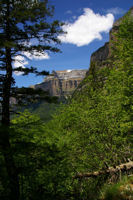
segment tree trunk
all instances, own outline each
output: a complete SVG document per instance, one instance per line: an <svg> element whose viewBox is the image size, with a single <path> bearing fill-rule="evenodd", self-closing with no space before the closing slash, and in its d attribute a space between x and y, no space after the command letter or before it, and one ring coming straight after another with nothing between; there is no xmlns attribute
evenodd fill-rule
<svg viewBox="0 0 133 200"><path fill-rule="evenodd" d="M12 200L19 200L19 183L18 174L15 165L13 157L12 148L11 148L9 132L10 126L10 107L9 109L10 103L10 97L12 82L12 57L11 59L10 36L11 32L10 27L10 0L7 0L6 16L5 38L6 40L8 45L5 48L6 69L6 73L5 78L3 84L3 93L2 98L3 96L2 105L2 121L0 133L0 141L5 162L5 165L8 177L9 187L9 199Z"/></svg>
<svg viewBox="0 0 133 200"><path fill-rule="evenodd" d="M2 125L1 136L1 144L3 156L4 156L5 166L7 173L9 185L7 189L9 189L9 200L19 200L19 184L18 175L14 162L12 152L11 146L9 140L9 127L6 127Z"/></svg>
<svg viewBox="0 0 133 200"><path fill-rule="evenodd" d="M19 200L19 184L18 175L14 162L11 145L10 144L9 130L10 126L10 108L9 110L10 102L10 93L12 82L12 73L11 56L11 52L10 48L6 48L6 77L3 86L3 94L2 113L2 121L1 138L1 142L2 150L5 162L5 166L7 171L8 177L10 194L9 195L10 200Z"/></svg>

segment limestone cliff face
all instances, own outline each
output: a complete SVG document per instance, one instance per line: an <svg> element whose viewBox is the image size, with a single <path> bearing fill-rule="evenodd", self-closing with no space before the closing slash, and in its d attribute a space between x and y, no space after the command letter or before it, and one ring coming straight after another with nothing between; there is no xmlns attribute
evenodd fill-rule
<svg viewBox="0 0 133 200"><path fill-rule="evenodd" d="M111 42L115 40L115 36L114 32L115 34L118 30L121 23L123 19L127 14L125 14L125 15L116 21L113 25L112 29L110 30L109 37L109 42L105 43L105 45L97 50L97 51L92 54L91 57L90 63L94 63L95 62L98 67L104 67L105 64L107 67L107 59L111 57L111 49L113 45L113 42ZM129 10L128 14L130 11L130 16L133 16L133 7Z"/></svg>
<svg viewBox="0 0 133 200"><path fill-rule="evenodd" d="M65 97L66 99L69 95L70 97L74 91L78 86L80 83L84 78L86 74L87 70L66 70L62 71L53 71L51 75L47 76L46 77L43 82L34 86L33 87L33 88L38 89L40 88L45 91L48 91L51 96Z"/></svg>
<svg viewBox="0 0 133 200"><path fill-rule="evenodd" d="M100 48L95 52L91 55L91 62L100 61L106 60L109 54L109 42L107 42L107 44L106 42L104 46Z"/></svg>
<svg viewBox="0 0 133 200"><path fill-rule="evenodd" d="M115 34L118 30L121 23L124 17L122 17L114 23L113 27L110 32L109 34L110 40L109 38L109 42L105 43L105 45L92 54L90 62L90 67L88 71L86 70L73 70L57 71L53 71L52 75L46 77L43 82L34 86L35 89L40 88L44 90L49 92L51 96L55 96L62 97L62 96L67 97L71 95L75 90L77 87L77 92L81 90L85 85L83 84L78 87L82 80L85 78L85 77L87 73L87 76L95 65L96 70L109 65L108 59L111 58L111 51L113 44L114 39L115 41ZM131 16L133 16L133 6L129 11ZM84 83L87 84L89 83Z"/></svg>
<svg viewBox="0 0 133 200"><path fill-rule="evenodd" d="M86 78L84 80L76 90L73 96L75 97L76 99L79 94L79 92L84 92L84 89L86 89L90 83L88 78L90 74L93 76L95 82L97 80L98 82L102 82L101 85L106 81L106 77L98 76L97 75L98 70L105 67L112 67L112 62L113 58L112 51L112 47L116 48L114 47L115 43L114 42L116 39L115 33L117 33L119 29L120 25L122 22L125 16L128 16L126 15L133 17L133 6L124 16L116 21L113 25L112 29L110 30L109 37L109 42L105 43L103 47L101 47L93 53L92 54L90 60L90 66L86 74ZM96 79L95 78L96 76Z"/></svg>

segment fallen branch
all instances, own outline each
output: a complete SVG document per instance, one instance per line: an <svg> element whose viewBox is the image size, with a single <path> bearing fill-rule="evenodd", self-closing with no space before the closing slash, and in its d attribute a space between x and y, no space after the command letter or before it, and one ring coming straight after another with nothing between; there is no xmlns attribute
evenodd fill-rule
<svg viewBox="0 0 133 200"><path fill-rule="evenodd" d="M90 177L95 178L101 175L110 174L114 174L121 171L121 172L130 171L132 168L133 170L133 161L130 161L130 162L122 164L118 166L114 167L110 167L104 170L94 172L86 173L80 173L76 175L73 177L74 179L81 178L86 178Z"/></svg>

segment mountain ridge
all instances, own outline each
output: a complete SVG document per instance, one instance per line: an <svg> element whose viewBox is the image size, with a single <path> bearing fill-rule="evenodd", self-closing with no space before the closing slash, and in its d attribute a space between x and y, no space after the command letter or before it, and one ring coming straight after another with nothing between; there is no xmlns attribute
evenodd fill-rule
<svg viewBox="0 0 133 200"><path fill-rule="evenodd" d="M86 74L87 70L84 69L80 70L70 70L54 71L49 75L45 77L43 82L42 83L31 86L29 86L35 89L40 89L40 88L44 91L50 92L49 93L49 95L52 96L56 96L60 98L64 97L67 98L72 95L72 94L74 91L79 85L84 78Z"/></svg>

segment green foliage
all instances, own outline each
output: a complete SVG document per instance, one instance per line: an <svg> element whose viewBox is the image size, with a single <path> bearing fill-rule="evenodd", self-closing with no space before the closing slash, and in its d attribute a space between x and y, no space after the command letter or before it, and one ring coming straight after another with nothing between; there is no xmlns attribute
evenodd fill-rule
<svg viewBox="0 0 133 200"><path fill-rule="evenodd" d="M133 198L133 177L122 177L122 180L115 184L109 185L105 185L103 188L102 194L100 199L105 200L132 200Z"/></svg>
<svg viewBox="0 0 133 200"><path fill-rule="evenodd" d="M53 15L53 6L49 6L48 0L1 0L0 3L0 100L2 108L1 117L2 115L1 125L0 140L1 150L4 156L5 163L5 168L7 172L8 176L6 176L8 185L8 192L6 189L6 194L8 194L10 199L18 200L20 196L20 190L19 186L21 181L19 183L19 173L15 165L16 160L19 164L19 160L24 159L25 171L27 165L34 169L33 162L29 160L29 166L28 163L28 155L26 156L26 152L21 152L22 148L26 147L27 151L32 151L36 154L35 147L34 142L35 143L32 133L36 134L37 130L34 132L32 127L27 124L29 123L24 120L25 126L27 126L27 131L25 127L25 132L20 129L20 134L29 133L29 139L27 135L21 140L26 140L26 142L18 142L19 145L13 146L18 148L22 155L16 157L16 159L14 162L14 158L17 151L12 151L12 146L10 143L10 110L10 98L13 97L17 98L19 103L23 96L28 98L28 101L31 96L31 92L34 93L32 89L21 89L21 93L17 93L17 89L13 87L15 84L15 78L13 74L15 72L25 75L32 73L36 75L48 75L48 71L38 71L37 66L31 67L23 67L20 57L22 56L27 58L31 55L39 56L40 55L45 55L51 52L57 52L61 51L54 45L58 45L60 42L57 36L62 32L61 27L61 23L50 19ZM13 62L17 59L20 64L17 68L13 67ZM48 100L52 100L49 97L41 93L39 97L44 98ZM38 120L36 119L28 118L28 119L34 122ZM33 97L38 99L38 96L37 97L35 93ZM30 159L33 160L32 155L31 156L29 152ZM19 129L15 128L17 129L16 136L19 132ZM22 187L26 187L22 183ZM27 191L29 186L27 184ZM17 167L19 167L17 163L16 162ZM24 181L21 176L20 181L21 179ZM34 183L34 181L30 184ZM27 180L26 178L23 179Z"/></svg>
<svg viewBox="0 0 133 200"><path fill-rule="evenodd" d="M133 159L133 75L133 33L132 29L133 22L131 18L127 15L123 20L115 36L115 40L113 43L112 56L109 62L111 67L105 66L99 69L96 63L92 63L90 73L85 79L71 100L67 105L63 105L59 112L54 116L52 120L44 124L40 120L36 115L32 115L26 111L17 118L12 121L11 134L12 132L11 142L16 165L19 172L21 191L21 199L39 199L78 200L98 199L99 193L103 184L111 177L105 176L99 177L94 180L93 178L87 179L72 179L78 173L92 172L106 169L110 166L115 166L125 162L129 159ZM118 184L111 187L105 194L105 199L123 199L119 191L121 184ZM0 184L0 190L3 190L1 182Z"/></svg>
<svg viewBox="0 0 133 200"><path fill-rule="evenodd" d="M132 20L126 17L121 24L119 30L115 36L117 38L114 42L114 48L112 53L115 59L110 60L111 67L106 66L103 68L98 69L95 65L95 63L92 63L90 74L85 79L69 104L62 109L60 115L56 115L53 121L46 125L46 129L49 133L56 132L60 135L60 142L64 141L68 147L69 156L74 174L81 172L90 172L105 169L109 166L115 166L121 163L127 162L127 158L133 159L133 138L132 134L133 130L133 86L133 63L132 65L133 57L132 51L133 49L132 34L131 29L133 24ZM83 184L81 188L80 183L74 182L75 186L79 192L78 193L79 199L89 199L94 190L100 191L100 187L98 189L97 184L100 186L104 183L108 177L102 179L100 179L92 184L92 180L85 181L81 181ZM91 199L97 199L96 196L91 197Z"/></svg>
<svg viewBox="0 0 133 200"><path fill-rule="evenodd" d="M58 140L59 140L59 136L54 132L49 135L49 133L46 129L45 125L40 121L39 117L35 115L31 115L26 109L25 112L21 114L18 118L12 120L12 124L11 131L12 135L11 142L16 165L19 172L20 184L20 199L27 199L25 200L33 199L37 200L38 199L65 199L68 194L71 193L71 186L70 188L71 180L70 178L71 170L69 167L69 162L67 158L67 150L64 144L60 144Z"/></svg>
<svg viewBox="0 0 133 200"><path fill-rule="evenodd" d="M29 107L27 108L29 109L31 113L36 114L39 116L40 116L40 117L43 122L47 122L52 119L54 114L59 111L57 110L60 109L61 105L61 104L54 102L56 103L52 102L54 103L43 102L45 101L41 101L33 104Z"/></svg>
<svg viewBox="0 0 133 200"><path fill-rule="evenodd" d="M9 50L11 54L10 65L14 61L14 57L18 55L23 55L23 52L28 52L32 54L36 52L36 56L39 53L44 53L53 51L54 52L59 52L59 49L55 47L54 43L59 44L60 42L58 38L58 34L62 32L60 27L61 23L57 21L50 22L48 18L53 16L53 7L49 5L47 0L40 1L40 0L35 2L31 0L19 0L15 1L9 0L2 0L0 3L0 37L0 59L1 57L0 64L0 68L2 71L6 71L6 64L5 60L7 59L6 51ZM45 75L49 73L44 71L39 73L35 66L28 68L29 67L23 68L20 61L20 65L18 68L12 69L12 71L19 72L24 72L23 75L27 75L30 73L34 73L37 75Z"/></svg>

